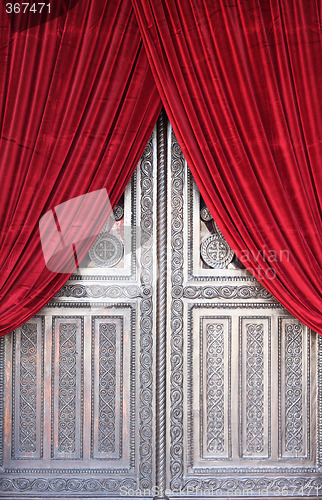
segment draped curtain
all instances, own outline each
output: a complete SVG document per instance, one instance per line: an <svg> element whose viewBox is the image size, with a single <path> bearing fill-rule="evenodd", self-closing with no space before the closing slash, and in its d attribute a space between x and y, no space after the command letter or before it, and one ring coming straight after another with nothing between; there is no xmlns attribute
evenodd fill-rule
<svg viewBox="0 0 322 500"><path fill-rule="evenodd" d="M0 216L0 336L11 331L35 315L58 291L71 273L56 273L47 269L42 252L39 233L39 220L46 212L74 198L106 187L112 206L117 202L128 182L149 138L161 109L161 103L146 56L130 0L105 0L93 1L81 0L72 4L70 10L59 8L38 18L38 25L32 13L8 16L2 4L0 22L0 121L1 133L0 156L0 185L1 193ZM97 222L91 210L83 224L84 242L79 258L87 250L90 243L86 238Z"/></svg>
<svg viewBox="0 0 322 500"><path fill-rule="evenodd" d="M105 187L113 206L121 195L141 155L161 108L161 99L200 191L224 236L240 260L286 309L314 330L322 334L321 193L322 121L320 99L322 89L321 0L236 0L152 0L58 0L55 13L44 13L38 18L7 15L1 5L0 59L0 176L1 196L0 219L0 335L7 333L29 319L55 295L69 276L47 270L41 249L38 225L42 215L65 201ZM86 237L96 223L92 209L84 229L84 253L90 244Z"/></svg>
<svg viewBox="0 0 322 500"><path fill-rule="evenodd" d="M322 232L321 211L322 189L322 116L321 109L322 83L321 2L313 0L239 0L232 2L225 0L132 0L155 80L165 108L199 189L219 228L234 251L252 273L276 298L287 310L322 335L322 257L321 238Z"/></svg>

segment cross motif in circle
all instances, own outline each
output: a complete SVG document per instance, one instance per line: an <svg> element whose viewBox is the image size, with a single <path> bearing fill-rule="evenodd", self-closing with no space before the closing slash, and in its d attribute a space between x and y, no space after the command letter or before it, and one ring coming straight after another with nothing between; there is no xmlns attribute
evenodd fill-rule
<svg viewBox="0 0 322 500"><path fill-rule="evenodd" d="M103 239L99 243L96 248L97 255L102 259L104 260L108 260L112 258L114 256L115 252L115 247L113 243L111 241Z"/></svg>
<svg viewBox="0 0 322 500"><path fill-rule="evenodd" d="M226 245L222 242L215 241L210 244L208 248L208 252L210 256L214 261L218 262L222 261L225 257L227 253Z"/></svg>

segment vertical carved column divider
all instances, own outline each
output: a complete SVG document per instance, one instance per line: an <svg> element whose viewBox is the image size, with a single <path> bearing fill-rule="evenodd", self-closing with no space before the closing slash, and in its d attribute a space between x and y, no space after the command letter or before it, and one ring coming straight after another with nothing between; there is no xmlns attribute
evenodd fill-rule
<svg viewBox="0 0 322 500"><path fill-rule="evenodd" d="M165 491L166 481L166 341L167 319L167 175L166 152L166 125L167 121L165 112L162 109L157 125L157 154L158 158L157 169L157 260L156 311L156 484L158 493L155 499L166 499Z"/></svg>

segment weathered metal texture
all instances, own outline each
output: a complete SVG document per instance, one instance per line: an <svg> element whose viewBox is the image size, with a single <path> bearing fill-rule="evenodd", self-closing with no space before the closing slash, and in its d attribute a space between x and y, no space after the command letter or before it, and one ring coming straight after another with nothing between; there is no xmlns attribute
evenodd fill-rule
<svg viewBox="0 0 322 500"><path fill-rule="evenodd" d="M167 498L165 494L166 478L166 351L167 329L167 216L167 184L166 145L167 123L165 113L163 109L157 124L158 138L158 158L157 181L157 251L156 284L156 377L156 477L156 485L158 492L155 498Z"/></svg>

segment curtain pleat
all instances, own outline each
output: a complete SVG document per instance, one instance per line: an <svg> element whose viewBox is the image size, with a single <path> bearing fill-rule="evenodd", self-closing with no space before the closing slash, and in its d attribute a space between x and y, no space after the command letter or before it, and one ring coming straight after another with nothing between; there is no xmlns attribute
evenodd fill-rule
<svg viewBox="0 0 322 500"><path fill-rule="evenodd" d="M133 0L73 1L57 0L55 12L32 17L7 15L3 4L0 19L0 179L1 185L0 228L0 335L7 333L32 317L53 297L70 275L52 272L46 267L40 243L39 221L43 215L71 199L105 188L113 206L121 196L143 151L161 108L161 98L202 196L232 249L250 271L288 311L318 333L322 333L321 167L322 139L322 118L319 101L322 89L321 1L238 0L235 4L225 0ZM88 248L92 231L99 223L94 206L89 208L82 251ZM67 214L67 222L73 232L78 218Z"/></svg>
<svg viewBox="0 0 322 500"><path fill-rule="evenodd" d="M239 0L233 3L227 0L155 0L132 0L156 84L178 140L203 198L232 249L249 270L276 298L288 311L322 335L322 256L321 239L322 231L321 212L322 176L322 115L319 99L322 94L322 57L320 13L321 1L293 0L282 2L275 0Z"/></svg>
<svg viewBox="0 0 322 500"><path fill-rule="evenodd" d="M141 156L152 131L161 108L161 101L153 79L130 0L106 0L90 2L81 0L72 4L70 9L57 10L54 15L39 19L39 24L24 22L22 17L11 25L3 4L1 8L0 61L0 116L1 120L0 169L1 202L0 211L0 335L4 335L31 318L54 296L68 278L71 273L56 273L47 269L42 251L39 230L39 221L43 215L67 201L97 190L106 189L113 207L124 190ZM84 238L81 255L86 252L91 241L89 237L99 220L94 207L90 208L82 230Z"/></svg>

